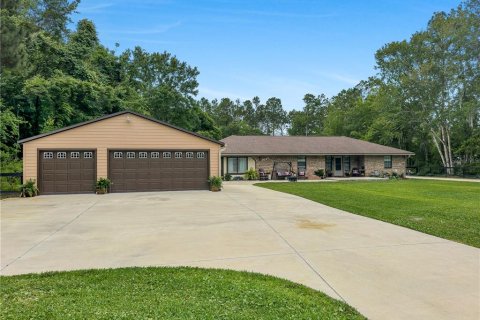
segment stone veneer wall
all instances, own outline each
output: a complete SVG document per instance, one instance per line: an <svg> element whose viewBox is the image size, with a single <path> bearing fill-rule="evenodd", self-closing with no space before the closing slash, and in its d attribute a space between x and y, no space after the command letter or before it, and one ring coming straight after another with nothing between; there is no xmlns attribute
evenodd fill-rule
<svg viewBox="0 0 480 320"><path fill-rule="evenodd" d="M298 174L298 169L297 164L298 156L261 156L259 157L254 157L255 163L256 164L255 169L257 170L262 169L266 172L272 172L274 162L292 162L292 170ZM314 171L321 169L325 169L325 156L306 156L306 164L307 168L306 173L306 177L309 179L318 179L320 178L314 175Z"/></svg>
<svg viewBox="0 0 480 320"><path fill-rule="evenodd" d="M406 156L392 156L392 168L386 169L384 167L384 156L365 156L365 175L370 176L374 171L378 171L378 173L387 172L390 174L393 172L400 174L405 174L406 168Z"/></svg>

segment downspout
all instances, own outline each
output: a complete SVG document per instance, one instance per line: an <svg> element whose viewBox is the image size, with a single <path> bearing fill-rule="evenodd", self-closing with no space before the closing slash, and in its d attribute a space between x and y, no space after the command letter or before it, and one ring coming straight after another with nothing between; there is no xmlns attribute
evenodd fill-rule
<svg viewBox="0 0 480 320"><path fill-rule="evenodd" d="M221 146L218 156L219 165L218 168L218 176L221 177L222 175L223 159L222 161L221 153L225 150L226 146L226 143L222 148Z"/></svg>

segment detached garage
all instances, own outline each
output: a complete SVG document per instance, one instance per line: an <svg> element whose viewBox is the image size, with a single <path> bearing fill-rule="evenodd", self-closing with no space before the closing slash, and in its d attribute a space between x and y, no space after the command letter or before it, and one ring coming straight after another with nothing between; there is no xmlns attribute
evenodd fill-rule
<svg viewBox="0 0 480 320"><path fill-rule="evenodd" d="M220 151L223 143L145 116L128 111L117 113L19 141L23 146L24 181L31 179L36 181L41 194L82 193L94 192L96 180L101 177L107 177L112 181L111 192L159 191L176 190L199 190L208 189L207 178L212 175L219 175L219 163Z"/></svg>

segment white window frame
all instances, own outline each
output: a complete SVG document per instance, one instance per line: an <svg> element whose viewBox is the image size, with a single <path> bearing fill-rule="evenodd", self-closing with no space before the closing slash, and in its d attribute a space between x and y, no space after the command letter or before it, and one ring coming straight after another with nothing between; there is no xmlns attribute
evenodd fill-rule
<svg viewBox="0 0 480 320"><path fill-rule="evenodd" d="M80 157L80 152L70 152L70 158L73 159L79 159Z"/></svg>
<svg viewBox="0 0 480 320"><path fill-rule="evenodd" d="M163 152L162 157L165 158L170 159L171 157L171 152Z"/></svg>
<svg viewBox="0 0 480 320"><path fill-rule="evenodd" d="M83 154L84 159L89 159L93 158L93 152L89 151L85 152Z"/></svg>
<svg viewBox="0 0 480 320"><path fill-rule="evenodd" d="M204 159L205 157L205 152L197 152L197 159Z"/></svg>
<svg viewBox="0 0 480 320"><path fill-rule="evenodd" d="M180 159L183 158L183 152L181 152L177 151L176 153L175 151L175 157L176 159Z"/></svg>
<svg viewBox="0 0 480 320"><path fill-rule="evenodd" d="M66 152L57 152L57 159L66 159Z"/></svg>
<svg viewBox="0 0 480 320"><path fill-rule="evenodd" d="M186 152L185 158L189 159L193 159L194 157L194 152Z"/></svg>
<svg viewBox="0 0 480 320"><path fill-rule="evenodd" d="M141 159L145 159L148 158L148 152L139 152L139 156L137 156Z"/></svg>
<svg viewBox="0 0 480 320"><path fill-rule="evenodd" d="M160 157L160 153L158 152L151 152L151 153L150 157L153 158L157 159L158 158Z"/></svg>
<svg viewBox="0 0 480 320"><path fill-rule="evenodd" d="M53 152L44 152L43 155L43 159L53 159Z"/></svg>
<svg viewBox="0 0 480 320"><path fill-rule="evenodd" d="M123 152L120 152L118 151L113 153L113 158L115 159L119 159L123 158Z"/></svg>
<svg viewBox="0 0 480 320"><path fill-rule="evenodd" d="M135 159L136 157L136 153L134 151L130 151L128 152L127 153L127 159Z"/></svg>

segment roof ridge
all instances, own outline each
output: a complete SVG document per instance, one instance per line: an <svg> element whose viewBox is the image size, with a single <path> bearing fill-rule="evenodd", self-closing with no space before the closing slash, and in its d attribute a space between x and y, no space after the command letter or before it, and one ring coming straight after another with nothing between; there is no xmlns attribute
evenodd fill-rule
<svg viewBox="0 0 480 320"><path fill-rule="evenodd" d="M17 141L20 144L52 135L73 129L90 124L101 121L121 115L128 113L159 124L181 131L218 144L224 146L223 142L213 139L185 129L157 119L139 113L134 111L128 110L122 110L117 112L75 124L62 128L58 129L45 133L22 139Z"/></svg>

